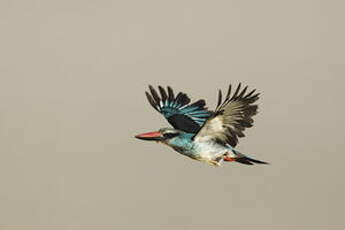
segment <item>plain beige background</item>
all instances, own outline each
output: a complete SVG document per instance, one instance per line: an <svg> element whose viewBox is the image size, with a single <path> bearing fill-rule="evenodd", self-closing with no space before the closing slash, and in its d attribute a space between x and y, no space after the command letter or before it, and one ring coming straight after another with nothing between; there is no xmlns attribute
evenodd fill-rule
<svg viewBox="0 0 345 230"><path fill-rule="evenodd" d="M0 230L47 230L130 229L157 230L196 229L200 230L219 229L258 229L271 230L311 229L315 230L344 229L345 196L344 165L344 147L345 21L343 1L309 1L305 0L283 1L264 0L240 1L175 1L150 0L142 1L86 1L0 0ZM149 106L143 94L149 84L171 85L174 89L186 91L193 99L205 98L210 108L215 108L217 90L239 82L246 84L261 91L260 112L255 119L255 126L246 131L246 137L240 140L239 149L260 159L270 161L273 165L251 167L232 163L216 168L186 158L161 145L139 141L133 138L135 134L168 126L167 122Z"/></svg>

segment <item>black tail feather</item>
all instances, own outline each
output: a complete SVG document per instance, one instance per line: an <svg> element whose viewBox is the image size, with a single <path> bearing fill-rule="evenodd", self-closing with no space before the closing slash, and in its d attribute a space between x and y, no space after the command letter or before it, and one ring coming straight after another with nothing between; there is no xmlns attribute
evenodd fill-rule
<svg viewBox="0 0 345 230"><path fill-rule="evenodd" d="M235 160L236 162L248 165L253 165L254 163L259 164L268 164L270 163L254 159L244 156L243 157L237 158Z"/></svg>
<svg viewBox="0 0 345 230"><path fill-rule="evenodd" d="M254 164L245 157L240 157L242 158L236 158L235 160L236 162L248 165L252 165Z"/></svg>

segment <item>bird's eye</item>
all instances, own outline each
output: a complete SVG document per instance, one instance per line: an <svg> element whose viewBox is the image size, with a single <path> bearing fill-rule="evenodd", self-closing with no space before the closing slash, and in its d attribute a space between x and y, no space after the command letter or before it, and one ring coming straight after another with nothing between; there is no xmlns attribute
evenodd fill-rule
<svg viewBox="0 0 345 230"><path fill-rule="evenodd" d="M179 133L167 133L163 134L164 137L169 139L174 137L179 135L177 134Z"/></svg>

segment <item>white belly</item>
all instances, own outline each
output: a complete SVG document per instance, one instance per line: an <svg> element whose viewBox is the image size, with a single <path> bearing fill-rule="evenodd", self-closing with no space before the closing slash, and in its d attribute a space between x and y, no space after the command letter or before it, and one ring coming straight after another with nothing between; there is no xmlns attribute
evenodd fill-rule
<svg viewBox="0 0 345 230"><path fill-rule="evenodd" d="M199 157L206 160L215 160L227 154L231 151L230 149L222 145L212 142L199 142L198 145L197 154L196 152L197 157Z"/></svg>

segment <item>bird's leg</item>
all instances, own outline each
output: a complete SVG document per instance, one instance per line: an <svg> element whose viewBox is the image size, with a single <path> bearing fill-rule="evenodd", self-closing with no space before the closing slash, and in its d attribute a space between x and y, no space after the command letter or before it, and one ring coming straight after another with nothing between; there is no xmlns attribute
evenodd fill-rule
<svg viewBox="0 0 345 230"><path fill-rule="evenodd" d="M220 156L216 158L215 161L218 162L219 166L223 161L224 159L223 160L223 156Z"/></svg>
<svg viewBox="0 0 345 230"><path fill-rule="evenodd" d="M224 154L223 156L223 160L226 161L230 162L235 161L236 161L236 158L228 156L230 155L228 154Z"/></svg>
<svg viewBox="0 0 345 230"><path fill-rule="evenodd" d="M211 165L216 166L220 166L220 162L216 160L209 160L205 162L209 163Z"/></svg>
<svg viewBox="0 0 345 230"><path fill-rule="evenodd" d="M220 166L220 163L222 159L223 161L222 157L219 157L214 160L209 158L199 157L201 156L194 156L196 157L191 157L194 159L199 161L204 162L210 165L215 166Z"/></svg>
<svg viewBox="0 0 345 230"><path fill-rule="evenodd" d="M208 159L204 158L197 158L196 160L200 161L205 162L213 166L220 166L220 165L219 161L215 160Z"/></svg>

